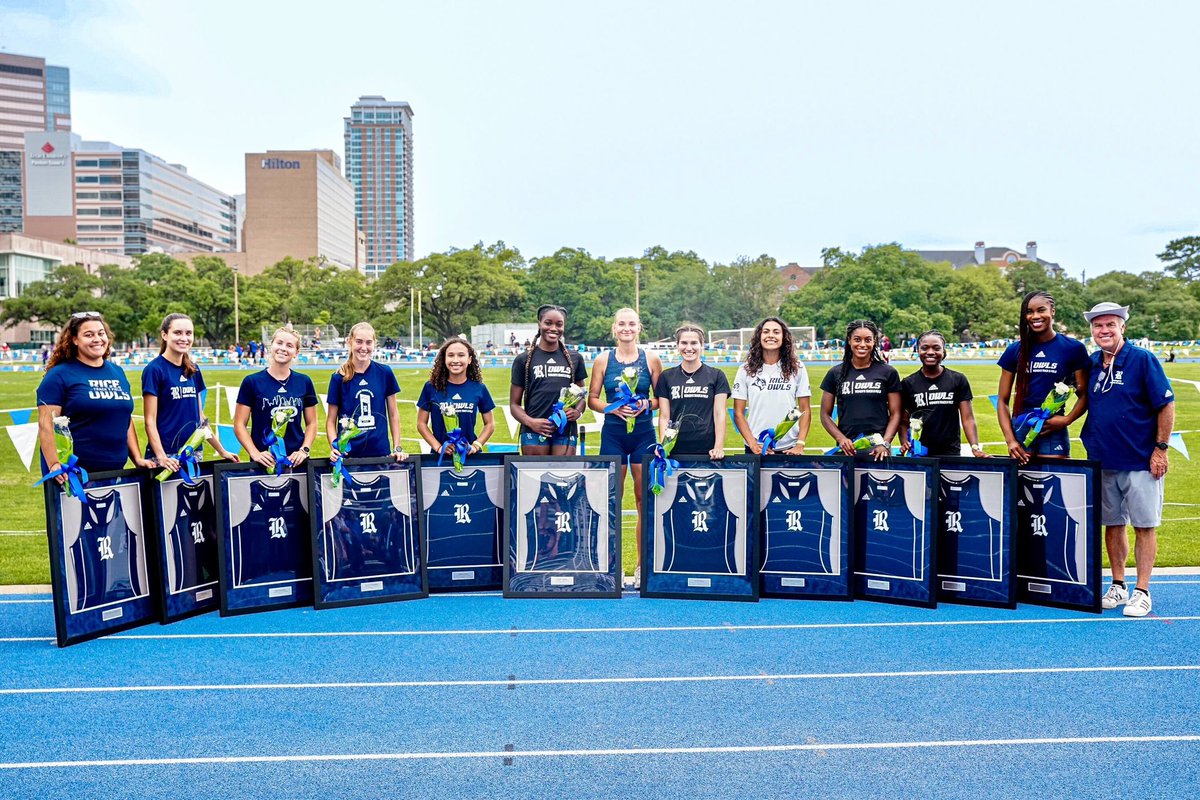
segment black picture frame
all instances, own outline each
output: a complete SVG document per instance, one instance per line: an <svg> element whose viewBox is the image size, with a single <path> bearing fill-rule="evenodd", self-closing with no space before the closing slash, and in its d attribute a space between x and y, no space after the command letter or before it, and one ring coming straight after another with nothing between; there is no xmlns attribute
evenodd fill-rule
<svg viewBox="0 0 1200 800"><path fill-rule="evenodd" d="M344 458L344 467L350 478L342 477L336 487L331 480L336 468L329 458L312 459L307 462L310 520L310 540L313 580L313 606L317 610L424 598L428 596L425 553L419 513L421 458L415 455L399 462L389 456L374 458ZM398 539L390 554L395 560L390 564L382 562L370 567L371 560L349 567L351 575L339 576L335 553L340 550L348 553L356 547L361 551L370 526L376 534L386 525L389 540L394 532ZM336 502L340 509L347 492L355 494L366 487L373 496L387 487L389 503L386 508L375 510L376 495L359 515L356 532L343 524L334 529L340 514L330 518L328 506ZM390 524L379 516L392 516Z"/></svg>
<svg viewBox="0 0 1200 800"><path fill-rule="evenodd" d="M430 593L497 590L504 585L504 563L505 455L479 452L468 457L461 473L456 473L449 456L439 465L435 456L422 457L421 480L422 491L420 509L427 561L428 588ZM491 546L492 558L482 558L486 551L480 546L468 545L464 553L462 534L454 528L459 525L478 526L481 532L488 517L494 522ZM438 506L445 491L453 492L458 484L467 484L458 488L467 493L464 503L456 504L453 512ZM478 493L481 487L492 504L490 509Z"/></svg>
<svg viewBox="0 0 1200 800"><path fill-rule="evenodd" d="M853 506L852 497L854 458L840 455L798 456L777 454L760 456L758 501L759 517L759 584L761 597L848 601L853 600ZM790 492L786 484L799 481L795 491L803 495L792 502L776 494L776 489L785 494ZM801 536L807 540L816 535L815 549L810 541L786 542L789 537Z"/></svg>
<svg viewBox="0 0 1200 800"><path fill-rule="evenodd" d="M199 466L195 486L188 486L180 472L159 482L157 478L149 483L149 498L158 574L162 577L158 585L159 622L167 624L219 609L219 531L217 523L215 481L213 474L214 462L202 462Z"/></svg>
<svg viewBox="0 0 1200 800"><path fill-rule="evenodd" d="M129 469L91 473L84 491L89 500L90 513L82 507L80 499L67 496L62 487L52 479L43 483L49 548L51 581L57 645L65 647L153 622L158 619L157 584L153 536L148 534L150 511L147 501L151 476L147 470ZM103 529L99 526L101 512L109 519ZM109 583L98 596L102 580Z"/></svg>
<svg viewBox="0 0 1200 800"><path fill-rule="evenodd" d="M938 601L942 602L1012 609L1016 607L1015 552L1017 461L1007 458L940 457L937 550Z"/></svg>
<svg viewBox="0 0 1200 800"><path fill-rule="evenodd" d="M856 599L861 599L930 608L937 606L936 575L937 492L939 479L939 460L932 458L890 458L876 462L865 455L855 458L854 495L854 587ZM871 497L865 496L867 484L884 487L881 494L871 490ZM905 494L897 497L896 488Z"/></svg>
<svg viewBox="0 0 1200 800"><path fill-rule="evenodd" d="M310 514L306 470L295 471L288 469L277 475L254 462L238 463L214 463L213 471L216 494L219 541L219 585L220 613L222 617L299 607L311 607L313 601ZM284 516L269 517L270 507L255 508L254 495L283 504ZM240 548L242 535L266 541L255 545L252 560ZM248 560L259 575L250 580L245 579L245 566ZM271 496L274 489L284 489L284 495ZM248 532L240 528L248 520L251 528ZM231 509L231 502L237 503L237 509Z"/></svg>
<svg viewBox="0 0 1200 800"><path fill-rule="evenodd" d="M621 509L617 497L619 457L614 456L506 456L504 464L505 475L504 564L502 593L505 598L620 598L622 590L621 551ZM565 487L566 495L553 503L586 503L577 511L555 512L569 516L559 518L572 534L576 532L579 511L586 511L596 518L596 539L590 552L585 552L581 564L578 547L574 562L556 563L560 531L548 532L555 540L548 568L538 568L537 561L542 557L541 532L530 532L528 526L536 517L536 506L549 485ZM595 564L594 569L581 569L590 562ZM602 533L601 523L606 524L607 536ZM561 480L547 482L547 475ZM529 545L531 534L535 543L534 548Z"/></svg>
<svg viewBox="0 0 1200 800"><path fill-rule="evenodd" d="M1097 460L1055 459L1035 457L1018 469L1015 531L1017 602L1069 609L1098 614L1102 612L1102 581L1103 533L1100 521L1101 485L1101 465ZM1070 495L1060 510L1053 496L1040 498L1040 503L1050 502L1056 514L1069 518L1062 532L1063 558L1057 558L1058 545L1051 546L1051 539L1058 539L1058 525L1051 519L1042 519L1042 535L1035 535L1035 516L1050 516L1032 514L1029 493L1045 492L1046 486L1037 476L1050 476L1062 495ZM1067 553L1071 543L1075 544L1074 553ZM1083 495L1081 506L1077 504L1079 494ZM1073 521L1074 537L1070 536Z"/></svg>
<svg viewBox="0 0 1200 800"><path fill-rule="evenodd" d="M759 500L758 495L759 457L750 455L727 456L719 461L700 456L682 456L676 459L679 465L664 481L662 494L655 495L651 489L651 463L654 456L646 455L643 460L642 581L641 596L649 598L694 599L757 602L759 598ZM672 532L676 527L674 514L705 513L699 509L679 511L672 506L686 505L686 495L680 493L691 485L701 492L708 491L715 504L712 511L718 514L725 510L725 541L717 546L691 547L679 544ZM691 556L695 550L719 550L727 572L705 571L680 556ZM706 480L715 475L721 478L720 484L709 489ZM694 517L683 524L697 532ZM743 521L744 532L738 532L738 521ZM705 517L701 523L706 530L710 521ZM739 489L744 493L739 503L736 493ZM717 554L711 554L715 566ZM734 499L730 508L731 491Z"/></svg>

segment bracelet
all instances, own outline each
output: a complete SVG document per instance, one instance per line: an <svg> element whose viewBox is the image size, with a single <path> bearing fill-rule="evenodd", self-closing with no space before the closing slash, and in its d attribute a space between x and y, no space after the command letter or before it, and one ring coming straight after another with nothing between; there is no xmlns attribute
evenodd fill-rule
<svg viewBox="0 0 1200 800"><path fill-rule="evenodd" d="M974 443L970 445L970 449L974 452L983 452L983 448L979 443Z"/></svg>

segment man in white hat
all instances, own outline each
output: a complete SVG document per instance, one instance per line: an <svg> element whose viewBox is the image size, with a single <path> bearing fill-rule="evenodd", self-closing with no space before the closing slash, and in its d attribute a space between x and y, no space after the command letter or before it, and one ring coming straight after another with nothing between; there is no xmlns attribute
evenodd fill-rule
<svg viewBox="0 0 1200 800"><path fill-rule="evenodd" d="M1125 341L1124 334L1130 308L1105 301L1084 314L1099 350L1091 356L1091 373L1088 388L1088 413L1081 437L1090 457L1099 461L1102 469L1101 519L1114 580L1101 601L1106 610L1125 604L1124 616L1144 617L1153 609L1148 588L1157 550L1156 530L1161 521L1164 493L1164 477L1168 468L1168 442L1174 422L1174 396L1161 364L1151 352ZM1132 524L1135 534L1136 587L1131 594L1125 584L1125 566L1129 549L1127 526Z"/></svg>

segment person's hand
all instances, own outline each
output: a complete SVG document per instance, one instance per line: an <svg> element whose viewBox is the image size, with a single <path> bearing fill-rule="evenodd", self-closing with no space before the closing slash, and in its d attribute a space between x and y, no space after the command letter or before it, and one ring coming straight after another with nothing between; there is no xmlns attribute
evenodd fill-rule
<svg viewBox="0 0 1200 800"><path fill-rule="evenodd" d="M343 457L340 451L336 447L332 442L330 445L330 459L331 463L335 464Z"/></svg>
<svg viewBox="0 0 1200 800"><path fill-rule="evenodd" d="M856 452L852 440L844 436L836 439L836 444L843 454L850 456L854 456Z"/></svg>
<svg viewBox="0 0 1200 800"><path fill-rule="evenodd" d="M173 473L177 473L181 467L180 462L175 458L168 456L164 456L153 460L146 460L147 464L143 465L139 463L139 466L147 466L152 467L156 466L169 470Z"/></svg>
<svg viewBox="0 0 1200 800"><path fill-rule="evenodd" d="M552 437L557 435L558 429L557 425L549 419L535 419L530 422L528 427L532 428L536 433L546 437ZM568 419L570 419L570 410L568 410Z"/></svg>
<svg viewBox="0 0 1200 800"><path fill-rule="evenodd" d="M578 420L582 413L577 406L572 406L564 409L567 420L571 422Z"/></svg>
<svg viewBox="0 0 1200 800"><path fill-rule="evenodd" d="M468 455L473 455L482 452L482 445L477 441L472 441L469 446Z"/></svg>
<svg viewBox="0 0 1200 800"><path fill-rule="evenodd" d="M875 461L882 461L891 455L891 448L886 445L877 445L872 448L871 453L872 456Z"/></svg>
<svg viewBox="0 0 1200 800"><path fill-rule="evenodd" d="M293 468L299 467L310 455L299 449L288 455L288 458Z"/></svg>
<svg viewBox="0 0 1200 800"><path fill-rule="evenodd" d="M222 458L233 463L241 463L240 457L238 454L230 452L226 450L219 453Z"/></svg>
<svg viewBox="0 0 1200 800"><path fill-rule="evenodd" d="M792 447L784 451L782 454L794 456L799 456L804 454L804 444L797 443Z"/></svg>
<svg viewBox="0 0 1200 800"><path fill-rule="evenodd" d="M709 451L709 455L711 459L716 460L721 460L725 457L725 452L723 446L716 446Z"/></svg>
<svg viewBox="0 0 1200 800"><path fill-rule="evenodd" d="M1156 448L1150 458L1150 469L1152 476L1156 479L1160 479L1165 475L1168 470L1169 462L1167 452Z"/></svg>
<svg viewBox="0 0 1200 800"><path fill-rule="evenodd" d="M753 441L748 444L748 449L751 454L756 455L763 455L763 447L761 442L757 441Z"/></svg>
<svg viewBox="0 0 1200 800"><path fill-rule="evenodd" d="M1069 426L1064 415L1055 415L1044 421L1041 429L1043 433L1064 430Z"/></svg>
<svg viewBox="0 0 1200 800"><path fill-rule="evenodd" d="M992 458L992 455L986 452L981 449L972 449L972 455L977 458Z"/></svg>
<svg viewBox="0 0 1200 800"><path fill-rule="evenodd" d="M260 451L251 456L251 460L263 466L269 470L273 470L275 467L275 457L268 451Z"/></svg>
<svg viewBox="0 0 1200 800"><path fill-rule="evenodd" d="M400 463L404 462L408 460L409 456L403 449L393 451L392 455L396 462Z"/></svg>
<svg viewBox="0 0 1200 800"><path fill-rule="evenodd" d="M911 452L913 448L911 440L903 439L900 444L901 455L906 455Z"/></svg>
<svg viewBox="0 0 1200 800"><path fill-rule="evenodd" d="M61 463L56 462L48 466L48 473L62 469ZM67 479L65 475L61 474L55 476L54 480L60 485L64 485Z"/></svg>
<svg viewBox="0 0 1200 800"><path fill-rule="evenodd" d="M618 407L613 413L623 419L628 419L637 415L640 411L640 401L636 407L632 407L624 405Z"/></svg>
<svg viewBox="0 0 1200 800"><path fill-rule="evenodd" d="M1023 465L1027 464L1031 456L1029 452L1017 442L1013 441L1008 442L1008 449L1009 455Z"/></svg>

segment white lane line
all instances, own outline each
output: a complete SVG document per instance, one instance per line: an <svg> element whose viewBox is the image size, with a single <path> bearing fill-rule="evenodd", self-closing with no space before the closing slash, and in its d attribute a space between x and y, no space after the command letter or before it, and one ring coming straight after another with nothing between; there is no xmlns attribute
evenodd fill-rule
<svg viewBox="0 0 1200 800"><path fill-rule="evenodd" d="M168 634L121 634L99 638L96 642L113 642L143 640L318 638L371 637L522 635L529 634L564 634L746 631L854 629L1026 625L1107 623L1134 624L1153 622L1200 621L1200 616L1151 616L1136 618L1114 616L1090 616L1077 618L922 621L858 623L812 623L748 625L658 626L526 629L522 628L371 631L279 632ZM55 640L45 637L0 637L0 642L42 642Z"/></svg>
<svg viewBox="0 0 1200 800"><path fill-rule="evenodd" d="M1119 665L1115 666L1017 668L868 672L771 674L696 676L672 676L517 679L437 680L374 682L317 682L295 683L219 684L83 687L40 687L0 689L0 695L23 695L158 692L236 691L331 689L422 688L512 686L691 683L750 682L981 676L1155 672L1179 672L1200 671L1200 665Z"/></svg>
<svg viewBox="0 0 1200 800"><path fill-rule="evenodd" d="M908 749L1132 743L1200 743L1200 735L1160 735L1154 736L1074 737L890 742L853 742L734 746L584 749L501 751L427 752L351 754L271 755L173 758L160 758L0 763L0 769L90 768L103 767L205 764L278 763L349 761L381 761L565 757L601 757L618 756L720 754Z"/></svg>
<svg viewBox="0 0 1200 800"><path fill-rule="evenodd" d="M49 604L53 602L51 599L25 599L21 600L0 600L0 604Z"/></svg>

